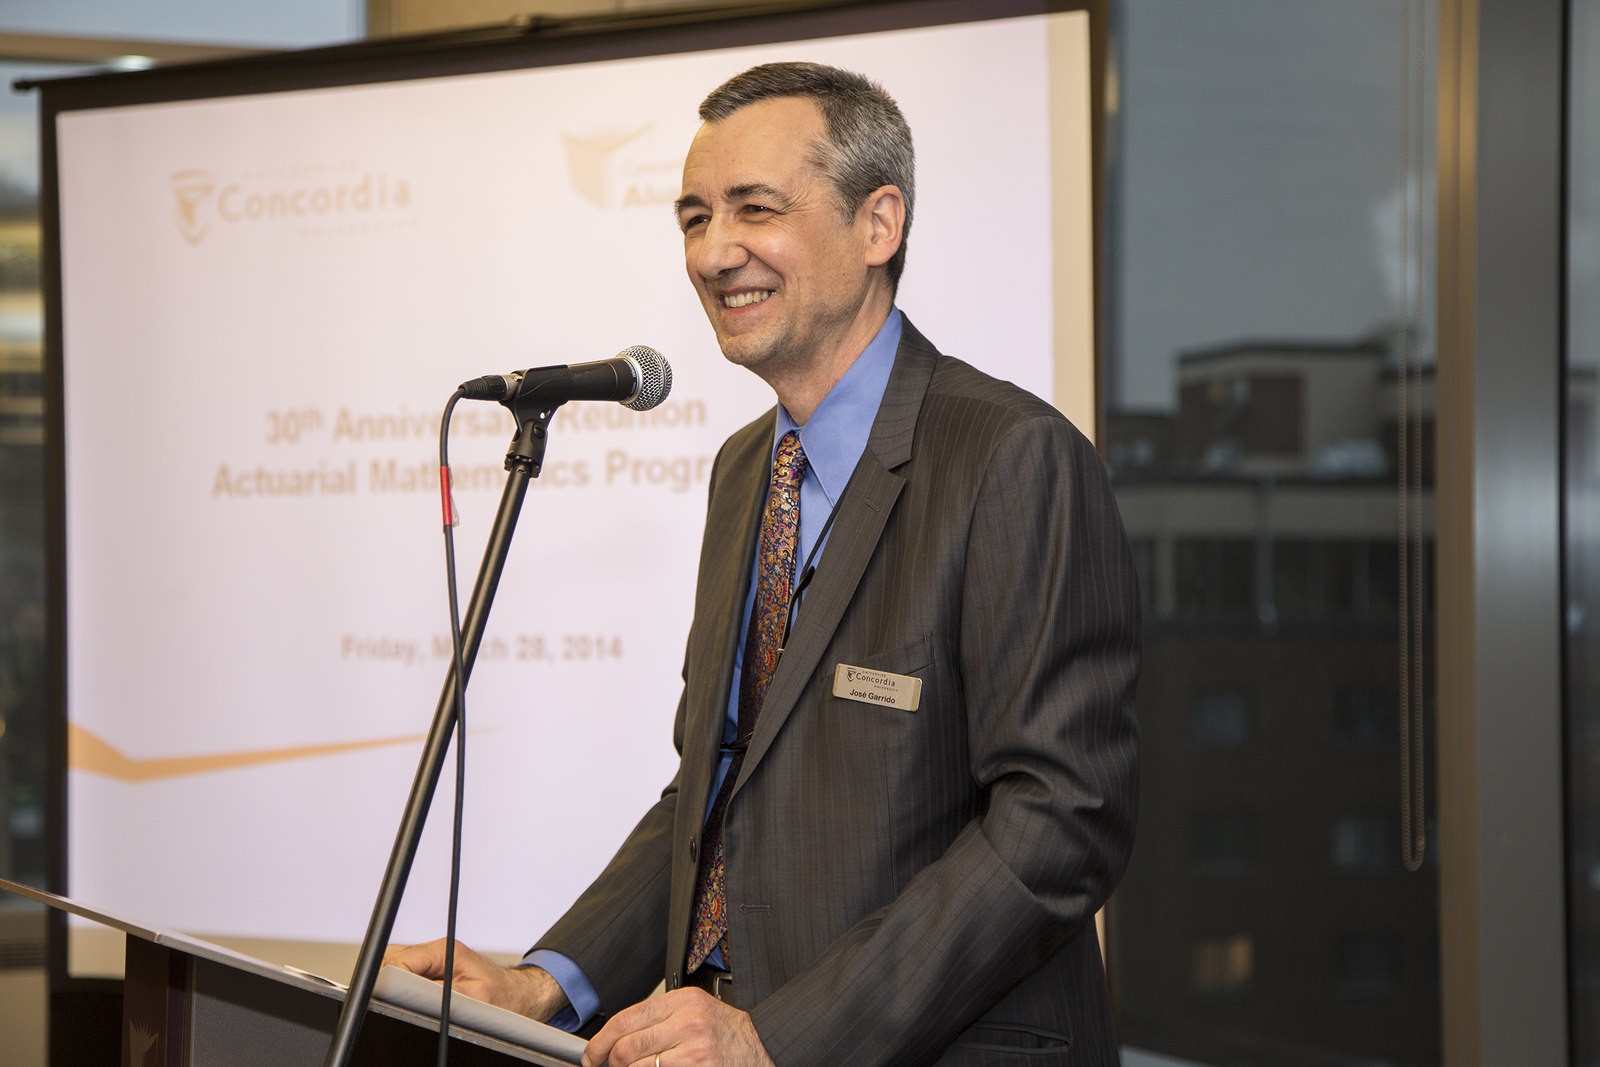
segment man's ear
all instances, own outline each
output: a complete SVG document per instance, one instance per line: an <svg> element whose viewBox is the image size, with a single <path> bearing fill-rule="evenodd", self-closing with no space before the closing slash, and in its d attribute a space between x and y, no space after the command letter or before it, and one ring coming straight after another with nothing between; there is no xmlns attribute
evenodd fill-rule
<svg viewBox="0 0 1600 1067"><path fill-rule="evenodd" d="M884 185L870 193L860 210L867 227L866 266L877 267L887 264L901 246L904 236L905 208L903 195L896 185Z"/></svg>

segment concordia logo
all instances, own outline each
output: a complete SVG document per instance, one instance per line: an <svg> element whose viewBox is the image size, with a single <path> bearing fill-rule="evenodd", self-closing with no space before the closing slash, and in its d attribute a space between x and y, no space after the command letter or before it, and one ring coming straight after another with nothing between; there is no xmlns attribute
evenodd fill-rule
<svg viewBox="0 0 1600 1067"><path fill-rule="evenodd" d="M174 197L174 219L182 236L192 245L198 244L206 234L209 225L203 211L212 194L214 183L210 174L201 170L186 170L173 173L170 179Z"/></svg>
<svg viewBox="0 0 1600 1067"><path fill-rule="evenodd" d="M173 219L180 234L191 245L200 245L214 226L260 223L293 223L310 236L333 230L353 232L387 224L412 204L412 191L408 180L350 165L331 167L286 168L220 180L204 168L173 171L169 179L173 200Z"/></svg>
<svg viewBox="0 0 1600 1067"><path fill-rule="evenodd" d="M586 136L563 133L563 141L570 182L575 191L586 200L604 210L634 207L658 207L672 204L678 197L681 157L658 157L653 151L653 124L647 124L631 132L594 134Z"/></svg>

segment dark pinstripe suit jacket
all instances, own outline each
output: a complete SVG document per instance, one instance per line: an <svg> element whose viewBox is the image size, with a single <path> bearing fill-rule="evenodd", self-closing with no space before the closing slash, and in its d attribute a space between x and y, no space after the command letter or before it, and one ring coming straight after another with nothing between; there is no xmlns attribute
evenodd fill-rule
<svg viewBox="0 0 1600 1067"><path fill-rule="evenodd" d="M1050 405L938 352L907 322L883 403L775 676L726 814L725 841L735 1003L747 1009L778 1067L807 1064L1081 1065L1118 1060L1093 917L1121 875L1132 843L1136 797L1136 742L1131 708L1140 655L1136 577L1104 471L1090 444ZM771 413L730 437L715 464L676 734L681 770L605 871L539 944L568 954L585 969L609 1013L641 998L660 980L681 985L699 841L723 725L737 631L770 464ZM922 678L921 707L911 712L833 697L833 672L839 662Z"/></svg>

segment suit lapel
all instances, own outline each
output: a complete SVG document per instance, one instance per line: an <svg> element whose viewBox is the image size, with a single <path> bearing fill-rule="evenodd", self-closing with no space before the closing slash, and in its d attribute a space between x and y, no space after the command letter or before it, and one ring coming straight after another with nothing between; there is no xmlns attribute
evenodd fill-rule
<svg viewBox="0 0 1600 1067"><path fill-rule="evenodd" d="M767 487L773 417L770 412L734 436L720 461L727 469L716 474L715 482L728 488L712 498L708 511L695 615L699 632L692 648L686 674L691 681L685 737L681 741L685 769L681 787L686 810L701 812L708 802L717 751L721 743L737 643L742 639L741 618L749 583L761 511Z"/></svg>
<svg viewBox="0 0 1600 1067"><path fill-rule="evenodd" d="M771 682L736 788L741 787L761 760L792 713L854 597L855 591L877 547L906 480L894 471L909 459L917 420L933 369L936 352L906 319L895 363L865 450L840 501L839 512L812 581L797 612L795 624Z"/></svg>

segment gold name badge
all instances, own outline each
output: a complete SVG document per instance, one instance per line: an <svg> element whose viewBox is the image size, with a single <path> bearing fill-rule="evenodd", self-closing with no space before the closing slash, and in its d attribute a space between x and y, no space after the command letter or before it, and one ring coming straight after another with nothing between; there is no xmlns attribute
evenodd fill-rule
<svg viewBox="0 0 1600 1067"><path fill-rule="evenodd" d="M909 712L916 711L920 703L922 680L916 677L885 672L839 663L836 667L833 695L846 699L893 708Z"/></svg>

